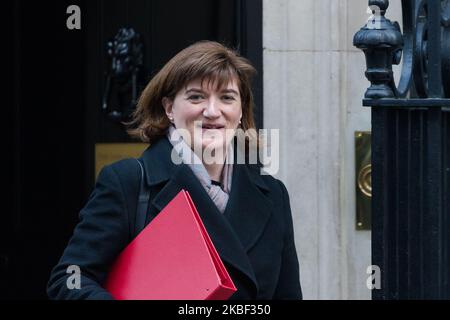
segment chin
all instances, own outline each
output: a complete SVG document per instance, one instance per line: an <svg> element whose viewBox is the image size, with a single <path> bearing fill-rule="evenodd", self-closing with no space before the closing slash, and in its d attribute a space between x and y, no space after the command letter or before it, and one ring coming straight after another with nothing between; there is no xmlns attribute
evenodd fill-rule
<svg viewBox="0 0 450 320"><path fill-rule="evenodd" d="M205 150L206 148L211 149L225 148L226 144L224 140L222 139L215 140L204 139L202 146L202 149Z"/></svg>

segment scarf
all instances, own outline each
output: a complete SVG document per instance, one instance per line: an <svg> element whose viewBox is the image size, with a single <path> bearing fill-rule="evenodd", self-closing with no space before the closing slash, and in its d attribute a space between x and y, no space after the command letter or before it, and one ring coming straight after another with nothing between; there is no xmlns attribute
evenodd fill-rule
<svg viewBox="0 0 450 320"><path fill-rule="evenodd" d="M191 148L183 139L182 137L173 125L168 128L167 136L181 160L185 164L190 168L201 184L209 196L221 213L224 213L228 201L231 188L233 165L229 163L228 158L230 154L230 148L229 148L221 176L222 186L214 185L205 167L200 159Z"/></svg>

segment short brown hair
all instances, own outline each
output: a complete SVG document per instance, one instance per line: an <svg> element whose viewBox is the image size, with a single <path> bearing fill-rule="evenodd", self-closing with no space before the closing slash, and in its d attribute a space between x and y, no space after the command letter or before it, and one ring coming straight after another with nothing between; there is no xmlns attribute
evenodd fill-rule
<svg viewBox="0 0 450 320"><path fill-rule="evenodd" d="M162 98L167 97L173 99L177 92L187 85L190 81L199 79L203 81L216 81L218 88L229 83L233 77L237 78L241 97L242 113L241 126L243 130L255 129L253 112L254 104L251 86L251 80L256 73L255 69L247 59L241 56L235 51L219 43L211 41L200 41L182 50L175 56L156 74L143 91L138 101L137 107L132 116L132 120L127 124L130 128L126 131L132 136L145 142L152 143L164 136L170 124L162 104Z"/></svg>

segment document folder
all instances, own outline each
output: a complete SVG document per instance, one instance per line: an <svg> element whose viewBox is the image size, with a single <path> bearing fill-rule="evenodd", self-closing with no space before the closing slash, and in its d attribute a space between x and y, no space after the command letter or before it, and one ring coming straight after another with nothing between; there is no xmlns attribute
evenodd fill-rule
<svg viewBox="0 0 450 320"><path fill-rule="evenodd" d="M119 255L113 264L104 286L106 290L110 292L115 299L122 300L226 300L237 290L234 285L213 244L207 232L188 192L182 189L165 207Z"/></svg>

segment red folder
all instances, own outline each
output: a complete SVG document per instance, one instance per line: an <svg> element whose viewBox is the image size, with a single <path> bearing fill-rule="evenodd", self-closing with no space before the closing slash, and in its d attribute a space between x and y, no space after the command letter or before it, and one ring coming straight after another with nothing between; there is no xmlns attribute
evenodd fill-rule
<svg viewBox="0 0 450 320"><path fill-rule="evenodd" d="M120 254L114 263L105 283L105 289L109 291L116 300L226 300L237 290L219 256L187 191L182 190L168 204Z"/></svg>

